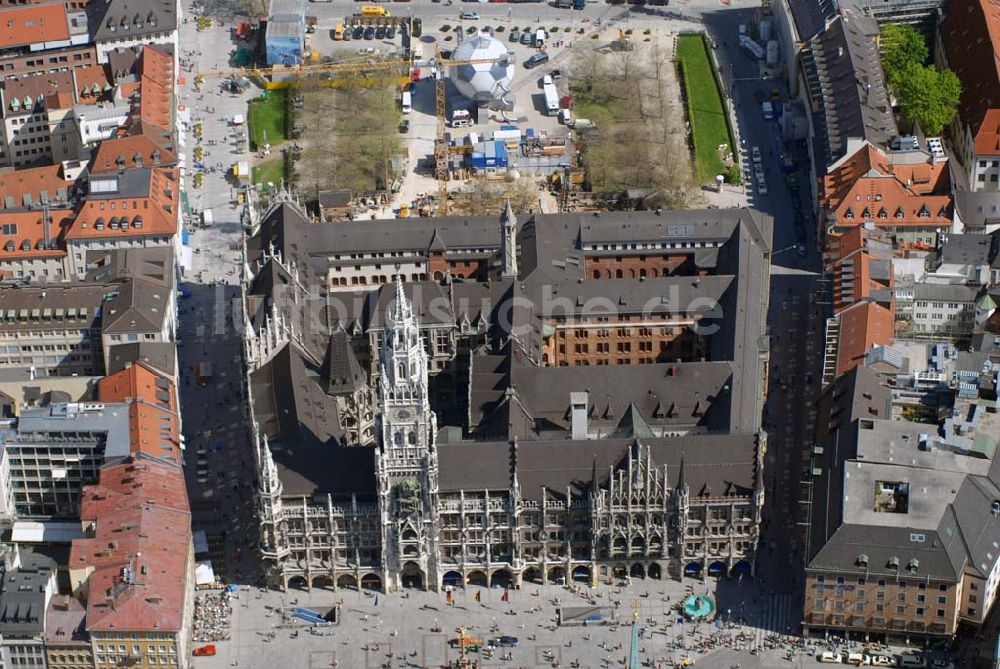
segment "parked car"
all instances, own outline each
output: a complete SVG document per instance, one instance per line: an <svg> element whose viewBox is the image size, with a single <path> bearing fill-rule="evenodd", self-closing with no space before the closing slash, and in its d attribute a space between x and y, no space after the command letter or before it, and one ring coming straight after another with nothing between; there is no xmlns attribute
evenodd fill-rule
<svg viewBox="0 0 1000 669"><path fill-rule="evenodd" d="M526 31L521 34L519 41L520 45L531 45L533 41L534 36L530 31Z"/></svg>
<svg viewBox="0 0 1000 669"><path fill-rule="evenodd" d="M517 637L504 635L499 637L498 640L499 645L503 647L514 647L518 646L519 640Z"/></svg>
<svg viewBox="0 0 1000 669"><path fill-rule="evenodd" d="M526 69L530 69L548 61L550 56L546 53L542 52L533 55L524 61L524 66Z"/></svg>
<svg viewBox="0 0 1000 669"><path fill-rule="evenodd" d="M896 665L893 657L884 655L874 654L870 656L872 666L891 667Z"/></svg>
<svg viewBox="0 0 1000 669"><path fill-rule="evenodd" d="M386 38L391 40L396 38L396 28L393 26L389 26L386 31Z"/></svg>
<svg viewBox="0 0 1000 669"><path fill-rule="evenodd" d="M376 31L374 27L368 27L364 32L364 40L371 40L375 38Z"/></svg>
<svg viewBox="0 0 1000 669"><path fill-rule="evenodd" d="M824 663L838 663L842 662L842 656L839 652L829 651L824 651L817 655L817 661Z"/></svg>
<svg viewBox="0 0 1000 669"><path fill-rule="evenodd" d="M467 10L463 10L460 14L460 19L467 20L478 20L480 17L478 13L474 11Z"/></svg>
<svg viewBox="0 0 1000 669"><path fill-rule="evenodd" d="M405 119L399 123L398 129L401 134L406 134L409 130L409 119Z"/></svg>
<svg viewBox="0 0 1000 669"><path fill-rule="evenodd" d="M357 40L362 39L365 31L362 26L355 26L352 31L352 39Z"/></svg>
<svg viewBox="0 0 1000 669"><path fill-rule="evenodd" d="M759 147L753 146L751 151L753 163L761 163L761 153Z"/></svg>
<svg viewBox="0 0 1000 669"><path fill-rule="evenodd" d="M380 40L385 39L386 35L386 28L381 26L376 28L375 38Z"/></svg>
<svg viewBox="0 0 1000 669"><path fill-rule="evenodd" d="M560 69L555 69L550 72L550 75L553 80L559 79L563 76Z"/></svg>
<svg viewBox="0 0 1000 669"><path fill-rule="evenodd" d="M515 29L509 33L509 41L515 43L519 41L521 35L520 31Z"/></svg>

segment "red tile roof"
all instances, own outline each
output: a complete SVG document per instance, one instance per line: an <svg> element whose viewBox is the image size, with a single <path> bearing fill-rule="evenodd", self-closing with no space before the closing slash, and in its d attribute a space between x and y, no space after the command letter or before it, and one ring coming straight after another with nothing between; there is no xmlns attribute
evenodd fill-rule
<svg viewBox="0 0 1000 669"><path fill-rule="evenodd" d="M840 228L857 226L869 221L875 225L898 226L950 226L952 206L949 174L946 161L911 163L895 162L885 153L867 141L858 151L841 159L832 165L822 180L819 198L820 206L834 217L826 221Z"/></svg>
<svg viewBox="0 0 1000 669"><path fill-rule="evenodd" d="M72 221L73 211L68 209L49 209L49 217L48 232L50 243L47 249L44 243L45 233L43 226L43 210L26 211L0 211L0 223L13 225L11 234L5 234L5 228L0 228L0 262L39 258L63 257L66 253L61 242Z"/></svg>
<svg viewBox="0 0 1000 669"><path fill-rule="evenodd" d="M192 543L189 508L182 469L174 465L141 458L102 468L99 483L85 488L81 496L81 521L90 528L88 537L73 541L70 553L70 570L92 568L88 586L87 627L89 632L130 631L178 632L184 627L185 601L192 571ZM134 575L128 579L126 568Z"/></svg>
<svg viewBox="0 0 1000 669"><path fill-rule="evenodd" d="M974 137L974 153L978 156L996 156L1000 155L1000 109L989 109L985 113L977 131Z"/></svg>
<svg viewBox="0 0 1000 669"><path fill-rule="evenodd" d="M179 465L183 464L180 442L180 427L175 386L169 379L143 363L134 363L115 373L101 379L98 384L98 397L103 402L118 402L127 403L129 408L130 442L132 455L141 453L150 457L169 461Z"/></svg>
<svg viewBox="0 0 1000 669"><path fill-rule="evenodd" d="M112 81L105 67L101 65L94 64L76 68L72 72L75 78L77 99L83 104L92 104L108 97L112 89Z"/></svg>
<svg viewBox="0 0 1000 669"><path fill-rule="evenodd" d="M0 49L15 47L36 43L52 41L68 40L70 36L66 7L62 1L52 3L0 8L0 45Z"/></svg>
<svg viewBox="0 0 1000 669"><path fill-rule="evenodd" d="M100 145L89 166L91 174L98 174L112 172L116 172L121 168L129 168L156 165L170 166L176 164L176 157L170 149L166 148L167 143L159 144L155 142L152 135L140 134L104 140ZM138 155L139 162L135 161Z"/></svg>
<svg viewBox="0 0 1000 669"><path fill-rule="evenodd" d="M149 176L148 194L139 196L88 198L78 213L66 235L67 239L97 238L139 236L159 236L176 234L178 226L179 183L179 172L177 168L154 167L148 170ZM110 228L111 218L126 216L130 222L127 230ZM136 225L136 218L140 218L141 227Z"/></svg>
<svg viewBox="0 0 1000 669"><path fill-rule="evenodd" d="M874 346L892 344L894 332L894 315L891 310L872 302L858 302L839 313L839 336L837 354L836 376L839 376L863 364L866 353Z"/></svg>
<svg viewBox="0 0 1000 669"><path fill-rule="evenodd" d="M954 71L962 83L959 111L960 118L972 127L972 134L976 136L988 110L992 108L1000 108L1000 8L994 0L949 0L946 7L945 16L939 27L948 67Z"/></svg>
<svg viewBox="0 0 1000 669"><path fill-rule="evenodd" d="M838 313L844 309L860 301L872 299L875 291L888 288L888 300L882 303L894 312L895 306L891 291L894 286L894 277L890 267L888 272L879 272L873 275L871 262L879 260L889 260L893 257L891 240L885 232L876 228L867 229L863 226L858 226L840 234L831 234L828 238L824 256L827 271L832 277L832 295L834 303L834 313Z"/></svg>
<svg viewBox="0 0 1000 669"><path fill-rule="evenodd" d="M53 203L57 201L60 193L64 202L75 182L65 180L62 175L62 168L59 164L0 173L0 211L9 208L22 208L28 205L36 205L46 200ZM26 195L30 198L29 202L24 201Z"/></svg>
<svg viewBox="0 0 1000 669"><path fill-rule="evenodd" d="M171 127L172 109L173 58L155 45L146 45L143 49L140 65L140 116L142 120L164 128Z"/></svg>

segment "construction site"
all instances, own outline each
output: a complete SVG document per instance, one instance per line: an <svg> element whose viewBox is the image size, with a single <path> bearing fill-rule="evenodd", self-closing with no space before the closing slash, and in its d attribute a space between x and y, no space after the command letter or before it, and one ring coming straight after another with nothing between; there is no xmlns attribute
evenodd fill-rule
<svg viewBox="0 0 1000 669"><path fill-rule="evenodd" d="M365 5L331 26L307 16L301 63L252 66L198 73L196 84L228 90L253 86L262 91L248 113L253 160L261 164L261 185L292 187L327 220L496 212L508 198L518 211L600 210L701 204L692 168L689 136L673 61L673 34L589 25L547 27L466 23L433 25L413 17L393 17L383 6ZM236 28L244 50L257 49L257 64L271 59L266 47L252 42L267 28ZM263 136L253 128L270 115L274 119Z"/></svg>

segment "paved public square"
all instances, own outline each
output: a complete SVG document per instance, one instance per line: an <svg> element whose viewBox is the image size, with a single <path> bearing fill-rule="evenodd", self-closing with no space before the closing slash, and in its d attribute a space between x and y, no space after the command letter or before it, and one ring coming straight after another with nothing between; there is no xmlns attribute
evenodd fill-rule
<svg viewBox="0 0 1000 669"><path fill-rule="evenodd" d="M786 595L762 595L754 581L725 580L719 586L719 627L711 623L681 624L673 607L688 594L717 590L714 579L704 584L636 579L630 586L534 586L509 591L509 601L502 602L503 590L474 587L455 591L452 605L447 605L445 594L414 591L388 594L349 590L334 592L326 590L277 592L244 586L233 601L232 639L216 643L216 657L195 659L194 667L267 667L271 666L324 667L441 667L460 655L449 643L463 626L471 637L485 640L502 635L517 636L518 646L476 653L482 667L623 667L628 652L633 614L637 611L642 632L640 656L650 666L670 667L688 657L704 667L729 667L738 661L742 667L790 666L783 649L765 649L774 633L792 624L790 598ZM607 624L557 627L558 607L593 606L614 612ZM341 621L329 627L314 628L282 614L297 606L323 611L340 606ZM811 660L800 652L794 666L810 666ZM750 655L750 648L764 648L760 655Z"/></svg>

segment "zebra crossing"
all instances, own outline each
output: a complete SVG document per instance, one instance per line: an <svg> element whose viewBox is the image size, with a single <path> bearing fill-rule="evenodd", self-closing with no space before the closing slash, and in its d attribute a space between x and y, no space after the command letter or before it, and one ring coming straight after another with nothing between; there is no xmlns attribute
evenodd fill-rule
<svg viewBox="0 0 1000 669"><path fill-rule="evenodd" d="M769 596L745 616L745 624L754 630L754 638L751 646L761 647L767 637L773 634L779 634L784 635L797 632L799 625L795 610L794 595L790 594L777 594Z"/></svg>

